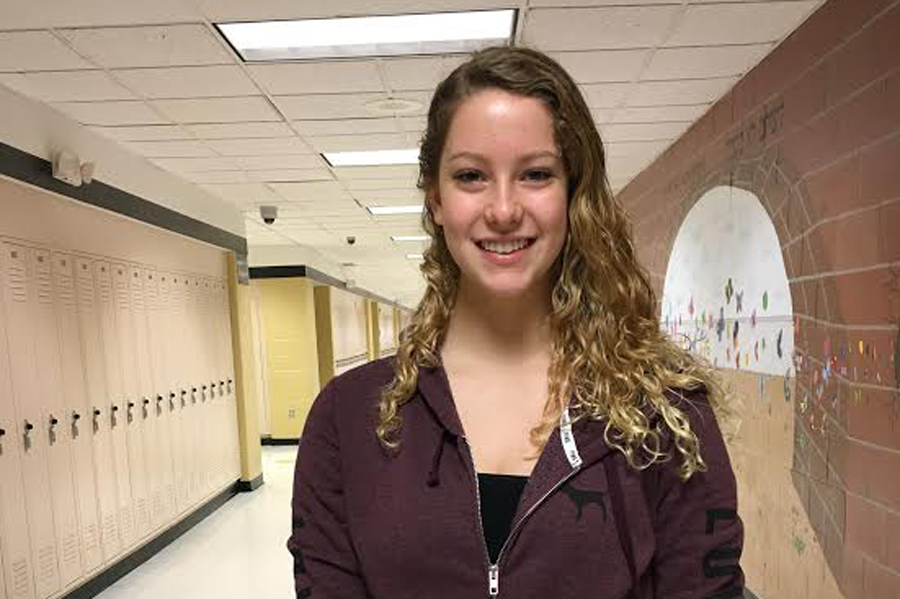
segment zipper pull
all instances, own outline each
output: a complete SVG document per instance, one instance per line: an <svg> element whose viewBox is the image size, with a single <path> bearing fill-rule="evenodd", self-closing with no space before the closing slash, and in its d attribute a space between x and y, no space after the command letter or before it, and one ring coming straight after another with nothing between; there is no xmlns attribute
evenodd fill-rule
<svg viewBox="0 0 900 599"><path fill-rule="evenodd" d="M499 565L490 565L489 572L489 593L491 597L496 597L499 593Z"/></svg>

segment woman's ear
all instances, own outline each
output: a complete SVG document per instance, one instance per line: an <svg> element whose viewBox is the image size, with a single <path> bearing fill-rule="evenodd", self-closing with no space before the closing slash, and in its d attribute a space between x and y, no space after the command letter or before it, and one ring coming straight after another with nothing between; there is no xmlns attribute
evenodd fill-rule
<svg viewBox="0 0 900 599"><path fill-rule="evenodd" d="M439 194L436 190L427 194L426 201L429 205L435 223L439 226L443 226L443 220L442 207Z"/></svg>

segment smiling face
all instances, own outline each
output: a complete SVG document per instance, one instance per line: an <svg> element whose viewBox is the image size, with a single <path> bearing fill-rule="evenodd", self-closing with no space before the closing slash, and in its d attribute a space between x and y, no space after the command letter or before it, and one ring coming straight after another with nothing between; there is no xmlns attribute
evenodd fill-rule
<svg viewBox="0 0 900 599"><path fill-rule="evenodd" d="M442 226L448 248L460 270L462 287L472 287L492 296L512 297L531 292L550 293L549 272L565 241L567 230L567 181L561 154L556 143L551 113L540 100L495 89L475 93L458 106L452 119L440 160L437 187L430 195L435 224Z"/></svg>

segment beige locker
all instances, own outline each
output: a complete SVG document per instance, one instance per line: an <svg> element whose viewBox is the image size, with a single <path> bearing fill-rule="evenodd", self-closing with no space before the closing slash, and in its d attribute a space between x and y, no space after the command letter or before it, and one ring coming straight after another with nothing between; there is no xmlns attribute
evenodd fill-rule
<svg viewBox="0 0 900 599"><path fill-rule="evenodd" d="M30 537L35 589L35 596L41 598L48 597L60 588L59 566L57 558L49 474L47 463L47 431L45 416L41 408L37 379L44 374L36 362L33 314L36 301L34 284L30 280L32 272L29 266L31 250L22 246L4 243L0 252L3 258L3 286L9 359L15 410L22 429L22 447L21 460L26 501L26 514Z"/></svg>
<svg viewBox="0 0 900 599"><path fill-rule="evenodd" d="M21 464L21 441L23 433L19 425L14 403L7 342L6 313L5 309L7 284L6 279L7 268L2 255L10 250L3 245L0 249L0 280L4 289L0 296L0 434L0 479L5 484L0 484L0 553L2 557L5 591L9 599L33 599L34 587L29 531L27 521L23 474Z"/></svg>
<svg viewBox="0 0 900 599"><path fill-rule="evenodd" d="M0 551L0 599L6 599L7 597L5 582L2 551ZM3 536L0 533L0 547L2 547ZM2 531L1 527L0 531Z"/></svg>
<svg viewBox="0 0 900 599"><path fill-rule="evenodd" d="M209 329L208 344L209 365L208 369L211 387L215 427L215 439L214 451L215 473L214 488L219 489L226 483L229 476L228 467L230 439L228 439L229 431L226 399L224 393L224 382L222 372L222 363L224 331L221 330L220 307L220 281L212 279L207 281L208 285L208 316L207 320Z"/></svg>
<svg viewBox="0 0 900 599"><path fill-rule="evenodd" d="M66 432L68 420L64 398L60 358L60 340L57 322L56 305L61 301L53 284L54 264L49 250L37 249L31 252L32 280L36 294L32 312L36 362L40 374L37 378L38 396L43 408L46 431L48 463L61 588L66 588L83 575L73 470L71 435Z"/></svg>
<svg viewBox="0 0 900 599"><path fill-rule="evenodd" d="M134 337L138 404L135 417L141 422L141 444L143 452L149 528L154 531L159 527L162 510L162 496L157 474L156 419L154 401L155 391L150 356L150 347L147 304L145 290L145 272L138 268L128 268L127 275L130 285Z"/></svg>
<svg viewBox="0 0 900 599"><path fill-rule="evenodd" d="M194 333L193 337L194 343L191 377L193 386L197 395L197 409L195 413L195 444L197 460L194 471L196 487L195 491L197 501L209 495L210 487L210 424L207 396L208 385L205 373L208 348L206 341L206 324L205 301L202 282L198 277L191 276L188 283L192 289L192 300L191 323Z"/></svg>
<svg viewBox="0 0 900 599"><path fill-rule="evenodd" d="M119 533L118 498L118 486L109 425L110 417L106 377L99 299L99 291L96 281L97 268L93 260L79 257L75 259L76 294L81 350L87 397L82 433L88 433L91 444L97 492L100 529L100 543L104 561L109 563L123 550Z"/></svg>
<svg viewBox="0 0 900 599"><path fill-rule="evenodd" d="M142 407L142 398L139 392L139 381L137 355L137 340L134 328L134 319L130 281L129 267L123 264L111 263L116 311L116 326L123 390L124 417L122 421L127 451L135 532L135 540L143 539L150 531L149 507L143 444L143 421L140 415Z"/></svg>
<svg viewBox="0 0 900 599"><path fill-rule="evenodd" d="M185 451L185 417L188 403L187 390L182 380L183 360L180 349L183 343L183 327L180 316L183 292L177 275L163 274L161 279L160 292L161 303L165 306L165 352L169 366L168 373L169 385L174 395L175 408L171 415L171 424L170 428L173 454L173 467L176 496L176 515L184 512L188 507L188 478Z"/></svg>
<svg viewBox="0 0 900 599"><path fill-rule="evenodd" d="M228 288L224 281L216 281L214 288L214 314L216 322L215 329L217 336L214 342L216 349L216 365L217 375L222 386L223 399L221 404L223 453L223 483L232 482L240 477L240 459L236 401L234 379L232 338L231 333L231 321Z"/></svg>
<svg viewBox="0 0 900 599"><path fill-rule="evenodd" d="M165 301L160 292L160 274L155 271L146 271L144 276L147 313L151 368L155 398L154 414L156 419L155 430L156 438L153 444L156 448L156 474L161 496L161 509L158 519L160 525L168 523L174 516L176 503L172 459L171 421L176 399L167 377L168 368L165 340Z"/></svg>
<svg viewBox="0 0 900 599"><path fill-rule="evenodd" d="M119 535L123 550L132 546L135 539L135 528L131 489L131 479L128 460L128 452L125 428L125 407L124 390L122 384L118 334L116 328L116 303L114 283L112 278L111 267L108 262L98 260L94 263L98 295L98 302L107 387L108 421L104 424L109 425L116 482L119 529Z"/></svg>
<svg viewBox="0 0 900 599"><path fill-rule="evenodd" d="M176 275L173 279L173 291L176 291L174 308L175 326L180 333L175 345L175 356L177 356L177 381L182 390L185 401L181 404L183 408L180 414L181 424L181 454L184 484L184 503L181 509L187 509L196 503L196 478L195 474L196 452L195 418L197 398L190 375L193 355L195 351L190 316L191 289L187 277Z"/></svg>
<svg viewBox="0 0 900 599"><path fill-rule="evenodd" d="M85 374L87 364L82 355L75 281L74 277L75 265L72 255L53 253L53 261L57 322L59 334L64 413L60 416L61 430L70 438L79 528L82 565L86 574L102 566L103 557L100 542L98 501L94 469L92 441Z"/></svg>
<svg viewBox="0 0 900 599"><path fill-rule="evenodd" d="M208 387L209 452L210 474L210 488L214 493L221 488L223 481L223 466L224 424L222 408L223 404L220 400L217 393L218 375L218 336L216 316L216 281L205 278L203 282L204 298L205 349L204 354L206 359L204 373L205 380Z"/></svg>

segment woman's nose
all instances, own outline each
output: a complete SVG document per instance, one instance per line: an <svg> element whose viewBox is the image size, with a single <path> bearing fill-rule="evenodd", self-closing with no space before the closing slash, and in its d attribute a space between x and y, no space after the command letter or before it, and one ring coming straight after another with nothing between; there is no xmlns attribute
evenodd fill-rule
<svg viewBox="0 0 900 599"><path fill-rule="evenodd" d="M485 207L485 218L490 225L497 227L505 227L518 224L521 220L523 215L523 209L521 204L517 198L513 186L507 185L500 185Z"/></svg>

